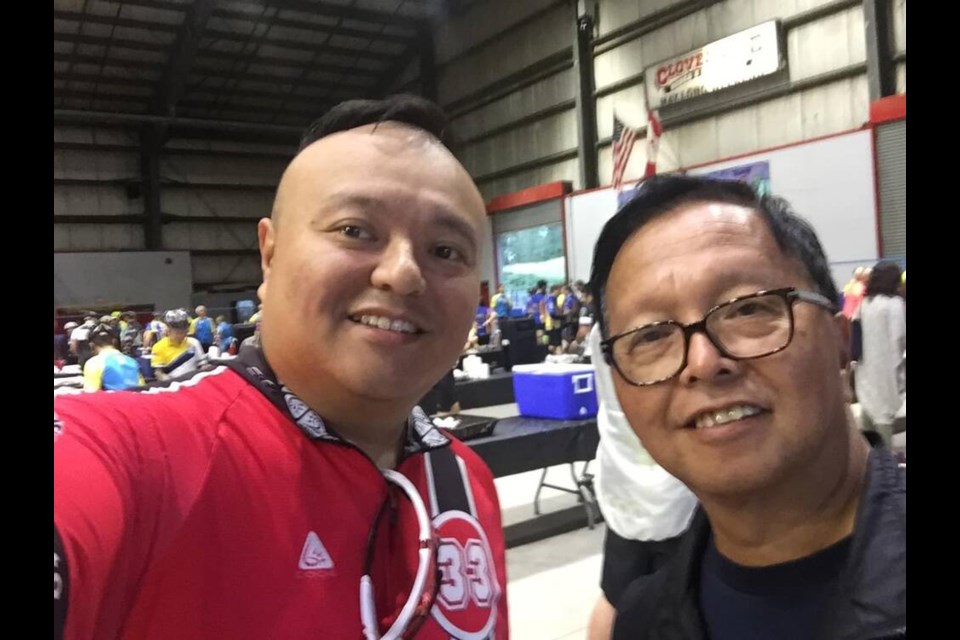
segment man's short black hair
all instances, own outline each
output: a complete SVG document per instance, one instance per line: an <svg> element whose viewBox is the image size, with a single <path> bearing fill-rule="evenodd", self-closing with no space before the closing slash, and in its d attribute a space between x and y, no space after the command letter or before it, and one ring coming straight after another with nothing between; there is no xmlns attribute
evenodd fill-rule
<svg viewBox="0 0 960 640"><path fill-rule="evenodd" d="M331 134L348 130L365 125L390 121L405 123L431 134L452 151L453 140L448 131L450 123L443 109L433 102L418 96L406 94L398 94L379 100L351 100L340 103L310 125L302 135L298 153L314 142Z"/></svg>
<svg viewBox="0 0 960 640"><path fill-rule="evenodd" d="M782 198L770 195L758 196L750 186L741 182L675 174L655 175L640 183L631 197L605 225L595 246L589 286L595 297L598 320L602 335L607 336L605 312L605 287L615 259L625 242L639 229L656 217L691 202L716 202L743 206L757 211L766 223L779 247L785 254L800 261L815 285L817 291L836 304L839 298L826 255L812 226L793 211L789 203Z"/></svg>

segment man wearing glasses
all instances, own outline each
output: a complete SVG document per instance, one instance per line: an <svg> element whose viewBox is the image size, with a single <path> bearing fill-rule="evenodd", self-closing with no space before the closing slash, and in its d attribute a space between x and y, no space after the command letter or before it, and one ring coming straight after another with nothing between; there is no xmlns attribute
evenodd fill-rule
<svg viewBox="0 0 960 640"><path fill-rule="evenodd" d="M673 559L655 575L636 578L615 604L614 638L748 639L753 638L906 638L905 473L886 449L871 449L850 419L841 374L848 361L849 326L833 302L838 299L825 256L813 229L779 197L757 197L747 185L683 176L657 176L643 183L634 198L606 224L596 246L591 282L598 304L604 358L613 366L616 394L633 431L655 460L692 490L701 504Z"/></svg>

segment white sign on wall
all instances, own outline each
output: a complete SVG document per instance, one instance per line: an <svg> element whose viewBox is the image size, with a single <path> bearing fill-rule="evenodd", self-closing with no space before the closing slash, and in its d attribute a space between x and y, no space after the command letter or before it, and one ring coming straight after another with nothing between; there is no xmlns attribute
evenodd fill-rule
<svg viewBox="0 0 960 640"><path fill-rule="evenodd" d="M646 69L645 74L649 110L719 90L779 71L782 60L778 21L769 21L711 43L699 49L661 62Z"/></svg>

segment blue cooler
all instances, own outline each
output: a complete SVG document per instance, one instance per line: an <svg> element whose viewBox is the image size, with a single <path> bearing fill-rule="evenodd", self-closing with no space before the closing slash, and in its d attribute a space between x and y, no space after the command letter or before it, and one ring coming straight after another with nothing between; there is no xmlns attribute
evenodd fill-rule
<svg viewBox="0 0 960 640"><path fill-rule="evenodd" d="M515 396L521 416L556 419L572 419L595 417L599 408L594 381L595 371L593 365L577 364L562 364L540 363L542 364L517 365L512 368Z"/></svg>

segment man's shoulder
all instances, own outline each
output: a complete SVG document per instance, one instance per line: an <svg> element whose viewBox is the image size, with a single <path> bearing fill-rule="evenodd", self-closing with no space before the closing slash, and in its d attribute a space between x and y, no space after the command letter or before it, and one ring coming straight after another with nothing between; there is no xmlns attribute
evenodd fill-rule
<svg viewBox="0 0 960 640"><path fill-rule="evenodd" d="M493 481L493 475L485 461L467 445L452 435L449 436L451 451L457 456L462 459L468 470L472 473L478 474L482 479L486 480Z"/></svg>
<svg viewBox="0 0 960 640"><path fill-rule="evenodd" d="M186 417L194 425L215 424L218 418L250 386L243 378L224 365L205 371L198 371L188 377L153 385L134 391L122 391L91 394L72 394L55 397L54 410L62 419L94 429L105 428L104 425L128 425L134 428L147 428L151 425L160 428L167 424L181 423Z"/></svg>

